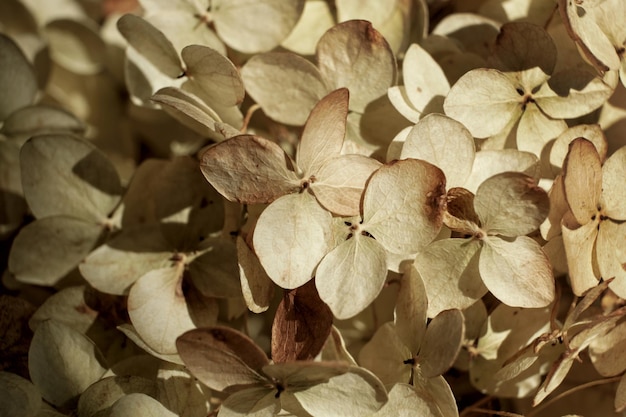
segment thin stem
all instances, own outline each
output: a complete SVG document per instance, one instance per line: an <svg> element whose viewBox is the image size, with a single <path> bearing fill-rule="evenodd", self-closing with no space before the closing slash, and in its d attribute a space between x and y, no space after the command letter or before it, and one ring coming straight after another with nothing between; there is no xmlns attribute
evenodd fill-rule
<svg viewBox="0 0 626 417"><path fill-rule="evenodd" d="M579 385L561 393L547 401L543 403L539 406L533 409L526 417L531 417L535 415L544 409L558 401L572 394L585 389L588 388L599 385L608 384L619 381L623 377L620 375L615 377L598 380Z"/></svg>
<svg viewBox="0 0 626 417"><path fill-rule="evenodd" d="M507 417L523 417L525 416L519 414L510 412L502 411L491 410L482 408L474 408L470 411L475 412L481 412L490 415L502 416Z"/></svg>
<svg viewBox="0 0 626 417"><path fill-rule="evenodd" d="M249 107L244 118L243 124L240 130L243 134L244 133L246 132L250 121L252 116L255 111L261 108L261 106L260 105L255 103Z"/></svg>

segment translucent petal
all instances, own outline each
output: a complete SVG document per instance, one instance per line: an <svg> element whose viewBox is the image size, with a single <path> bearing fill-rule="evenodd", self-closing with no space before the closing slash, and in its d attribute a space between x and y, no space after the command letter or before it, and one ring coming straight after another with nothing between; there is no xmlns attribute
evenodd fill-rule
<svg viewBox="0 0 626 417"><path fill-rule="evenodd" d="M211 100L207 103L215 103L225 106L229 106L239 104L243 99L245 94L243 84L239 72L233 63L217 51L211 48L199 45L189 45L184 48L181 53L182 58L186 66L185 75L190 79L183 85L183 89L193 92L199 89Z"/></svg>
<svg viewBox="0 0 626 417"><path fill-rule="evenodd" d="M597 265L594 254L597 234L598 221L591 221L584 225L577 225L570 211L563 217L562 226L563 243L567 259L570 281L574 294L581 296L584 292L598 284Z"/></svg>
<svg viewBox="0 0 626 417"><path fill-rule="evenodd" d="M89 253L96 245L102 234L103 230L101 226L76 218L64 216L51 216L36 221L22 228L13 243L8 260L9 269L19 282L39 285L52 286L77 266Z"/></svg>
<svg viewBox="0 0 626 417"><path fill-rule="evenodd" d="M419 368L420 374L427 378L430 378L441 375L451 367L460 351L464 338L464 323L463 316L460 310L454 309L450 309L440 313L432 319L428 325L421 348L418 355Z"/></svg>
<svg viewBox="0 0 626 417"><path fill-rule="evenodd" d="M433 101L439 97L444 98L450 89L450 85L440 66L427 51L417 44L412 44L407 51L403 63L403 75L406 91L406 95L412 105L421 113L425 111Z"/></svg>
<svg viewBox="0 0 626 417"><path fill-rule="evenodd" d="M299 187L299 180L294 170L292 162L282 149L275 143L257 136L247 135L242 135L224 141L211 147L201 155L200 167L205 177L215 189L229 200L247 204L268 203L273 201L284 194L297 191Z"/></svg>
<svg viewBox="0 0 626 417"><path fill-rule="evenodd" d="M38 90L37 82L33 68L17 45L15 44L13 40L4 34L0 34L0 62L2 63L0 73L0 89L3 93L0 99L0 120L4 120L8 116L16 110L32 103Z"/></svg>
<svg viewBox="0 0 626 417"><path fill-rule="evenodd" d="M243 53L256 53L269 51L280 44L289 34L299 19L304 7L305 0L264 0L251 3L247 0L218 0L212 2L212 13L217 33L229 46Z"/></svg>
<svg viewBox="0 0 626 417"><path fill-rule="evenodd" d="M82 21L66 19L59 19L49 22L44 28L44 32L50 45L51 58L58 64L77 74L86 75L98 73L104 69L106 57L106 47L98 32L99 28L89 20Z"/></svg>
<svg viewBox="0 0 626 417"><path fill-rule="evenodd" d="M533 103L528 103L520 119L516 134L516 143L519 150L533 153L539 157L543 154L546 144L557 137L568 127L564 120L555 120L548 117Z"/></svg>
<svg viewBox="0 0 626 417"><path fill-rule="evenodd" d="M256 387L239 391L231 395L221 404L219 413L221 417L274 417L280 410L280 403L276 397L275 390L264 387Z"/></svg>
<svg viewBox="0 0 626 417"><path fill-rule="evenodd" d="M296 161L299 167L303 172L305 177L315 175L328 159L338 155L341 150L346 131L346 119L348 112L349 93L347 89L341 88L330 93L320 100L312 110L305 124L296 154Z"/></svg>
<svg viewBox="0 0 626 417"><path fill-rule="evenodd" d="M260 105L267 116L281 123L296 125L303 125L311 111L321 98L325 96L329 90L318 69L309 61L295 54L287 53L267 53L254 56L242 67L241 72L247 91L254 100Z"/></svg>
<svg viewBox="0 0 626 417"><path fill-rule="evenodd" d="M622 243L626 237L626 223L617 223L610 220L605 220L600 223L596 242L595 257L597 260L599 272L604 280L615 277L615 280L610 284L610 288L620 296L623 295L626 284L626 248Z"/></svg>
<svg viewBox="0 0 626 417"><path fill-rule="evenodd" d="M20 158L22 171L21 175L25 197L34 215L39 218L56 215L68 215L99 223L106 223L109 214L119 202L122 192L122 188L119 177L113 165L95 146L84 140L67 135L44 135L32 138L22 148Z"/></svg>
<svg viewBox="0 0 626 417"><path fill-rule="evenodd" d="M525 173L539 180L540 176L539 158L534 154L513 149L504 149L500 150L481 150L476 153L472 170L463 187L475 193L481 184L487 179L497 174L509 171Z"/></svg>
<svg viewBox="0 0 626 417"><path fill-rule="evenodd" d="M147 395L154 398L157 392L156 382L142 377L128 375L130 376L113 376L104 378L93 384L80 396L78 403L77 412L79 416L91 416L98 412L105 410L111 406L118 400L128 394L135 393L139 393Z"/></svg>
<svg viewBox="0 0 626 417"><path fill-rule="evenodd" d="M602 171L600 158L593 144L585 139L579 138L570 143L569 150L563 167L564 173L564 189L566 198L573 215L579 224L585 224L593 220L593 216L597 213L600 202L602 187Z"/></svg>
<svg viewBox="0 0 626 417"><path fill-rule="evenodd" d="M70 406L86 388L101 377L106 371L102 355L94 344L85 336L65 325L51 320L42 323L35 332L29 350L28 361L30 376L45 400L57 406Z"/></svg>
<svg viewBox="0 0 626 417"><path fill-rule="evenodd" d="M626 187L624 187L626 179L626 147L622 147L614 153L607 159L602 168L602 191L601 202L604 213L613 220L626 220Z"/></svg>
<svg viewBox="0 0 626 417"><path fill-rule="evenodd" d="M590 342L589 349L589 355L594 367L600 375L607 377L618 375L626 369L626 358L621 354L626 346L626 323L620 323L603 336L595 338Z"/></svg>
<svg viewBox="0 0 626 417"><path fill-rule="evenodd" d="M335 317L342 319L350 318L362 311L378 296L384 284L387 273L387 267L384 248L375 240L368 236L357 234L343 242L323 258L316 271L316 284L320 297L331 309Z"/></svg>
<svg viewBox="0 0 626 417"><path fill-rule="evenodd" d="M547 216L549 211L549 201L548 194L538 186L535 179L525 174L512 172L506 172L494 176L484 181L478 189L474 201L474 208L481 222L482 228L488 233L514 237L528 234L537 229Z"/></svg>
<svg viewBox="0 0 626 417"><path fill-rule="evenodd" d="M425 331L426 331L428 299L425 287L422 278L415 267L411 267L401 278L396 305L394 312L394 321L396 331L403 344L408 347L411 352L418 352L423 341Z"/></svg>
<svg viewBox="0 0 626 417"><path fill-rule="evenodd" d="M570 36L577 44L585 57L598 69L604 71L618 68L619 64L619 59L611 42L602 31L595 21L592 13L588 13L583 7L576 3L569 2L565 0L559 0L559 10L561 17Z"/></svg>
<svg viewBox="0 0 626 417"><path fill-rule="evenodd" d="M274 293L274 285L263 268L260 264L258 259L252 250L242 238L238 236L237 241L237 249L239 269L239 273L243 295L248 309L255 313L260 313L268 309Z"/></svg>
<svg viewBox="0 0 626 417"><path fill-rule="evenodd" d="M438 233L442 225L443 211L443 196L445 192L445 176L441 170L427 162L420 160L408 159L385 165L375 172L370 179L363 197L363 229L370 233L387 251L398 254L413 254L431 241Z"/></svg>
<svg viewBox="0 0 626 417"><path fill-rule="evenodd" d="M323 0L309 0L305 2L302 14L296 25L287 38L282 41L281 46L300 55L304 56L308 55L311 56L315 54L315 49L318 41L325 32L335 24L335 20L333 15L327 2Z"/></svg>
<svg viewBox="0 0 626 417"><path fill-rule="evenodd" d="M233 329L221 326L197 329L184 333L176 342L177 348L187 367L194 376L211 388L221 391L230 386L245 385L254 385L262 382L264 378L260 373L262 367L269 363L267 356L249 337Z"/></svg>
<svg viewBox="0 0 626 417"><path fill-rule="evenodd" d="M361 350L359 354L359 362L362 366L375 373L385 385L389 387L397 383L408 382L411 374L411 366L404 363L405 360L412 359L415 353L410 351L407 346L403 344L396 331L393 323L389 322L380 326L372 338Z"/></svg>
<svg viewBox="0 0 626 417"><path fill-rule="evenodd" d="M326 83L333 88L347 87L351 93L350 110L363 113L367 104L387 93L387 89L395 83L396 75L396 64L394 56L387 42L379 32L369 22L361 20L352 20L335 26L325 33L318 43L316 55L321 74ZM367 73L367 77L362 76Z"/></svg>
<svg viewBox="0 0 626 417"><path fill-rule="evenodd" d="M532 95L539 108L549 116L556 119L571 118L579 117L599 108L613 93L617 79L616 73L608 73L604 80L590 72L583 70L567 70L553 75L548 82L543 84L537 93Z"/></svg>
<svg viewBox="0 0 626 417"><path fill-rule="evenodd" d="M129 44L157 68L162 72L171 78L177 78L184 72L178 54L171 42L167 39L163 33L145 20L135 15L127 14L118 20L118 28Z"/></svg>
<svg viewBox="0 0 626 417"><path fill-rule="evenodd" d="M369 415L382 407L387 401L387 393L381 382L375 376L365 369L353 366L348 372L332 377L327 381L316 384L307 389L293 391L294 396L300 404L310 415L327 416L334 414L341 415Z"/></svg>
<svg viewBox="0 0 626 417"><path fill-rule="evenodd" d="M487 289L483 283L478 270L478 260L480 245L478 241L469 241L465 239L442 239L432 243L421 251L416 258L415 265L423 279L429 302L428 307L428 316L433 317L445 310L453 308L463 309L470 306L487 293Z"/></svg>
<svg viewBox="0 0 626 417"><path fill-rule="evenodd" d="M502 131L517 112L521 103L522 98L507 75L497 70L491 69L476 69L465 74L451 88L444 103L444 109L447 115L457 120L465 125L474 137L483 138L494 135Z"/></svg>
<svg viewBox="0 0 626 417"><path fill-rule="evenodd" d="M332 213L343 216L354 216L360 214L361 199L366 182L370 177L381 165L377 160L361 155L342 155L328 160L319 170L315 182L311 185L311 189L322 206Z"/></svg>
<svg viewBox="0 0 626 417"><path fill-rule="evenodd" d="M291 289L301 286L313 277L315 269L322 258L330 249L331 241L331 215L319 205L312 195L306 192L298 194L288 194L276 200L265 209L259 218L253 236L253 245L261 263L271 279L282 288Z"/></svg>
<svg viewBox="0 0 626 417"><path fill-rule="evenodd" d="M186 331L196 327L190 315L185 297L183 293L182 284L184 265L181 261L173 266L150 271L137 280L130 290L128 300L128 312L131 322L142 339L153 349L161 353L171 354L177 352L175 342L177 337Z"/></svg>
<svg viewBox="0 0 626 417"><path fill-rule="evenodd" d="M416 124L407 137L402 149L401 159L412 158L424 160L440 168L445 174L447 187L451 188L463 185L470 173L474 161L475 147L473 138L467 129L460 123L444 115L433 114L425 117ZM449 151L454 148L454 152Z"/></svg>
<svg viewBox="0 0 626 417"><path fill-rule="evenodd" d="M399 383L394 385L389 392L389 401L375 414L371 417L383 417L392 416L407 417L413 415L418 415L424 417L440 417L440 414L432 410L432 406L429 404L430 400L428 397L422 397L415 391L414 387L405 383Z"/></svg>
<svg viewBox="0 0 626 417"><path fill-rule="evenodd" d="M550 163L552 171L555 175L560 174L571 142L578 137L582 137L592 142L596 148L601 161L605 161L608 147L606 137L598 124L583 124L575 126L569 128L557 137L550 150Z"/></svg>
<svg viewBox="0 0 626 417"><path fill-rule="evenodd" d="M480 273L484 283L494 296L507 305L529 308L535 308L547 306L553 301L555 294L555 285L551 266L547 257L536 242L527 236L521 236L512 241L508 241L495 237L487 239L480 254L479 267Z"/></svg>
<svg viewBox="0 0 626 417"><path fill-rule="evenodd" d="M106 293L122 295L126 294L132 284L149 271L162 268L170 265L175 249L164 237L159 227L150 226L127 228L121 233L93 251L89 255L79 266L81 273L90 285L97 289ZM114 281L111 277L115 277Z"/></svg>
<svg viewBox="0 0 626 417"><path fill-rule="evenodd" d="M221 121L219 115L197 97L190 93L175 87L165 87L152 96L151 100L161 105L165 111L184 125L204 136L211 136L216 130L215 122Z"/></svg>
<svg viewBox="0 0 626 417"><path fill-rule="evenodd" d="M106 415L108 417L122 417L139 413L153 417L174 417L176 415L155 399L143 393L131 393L122 397L113 404Z"/></svg>

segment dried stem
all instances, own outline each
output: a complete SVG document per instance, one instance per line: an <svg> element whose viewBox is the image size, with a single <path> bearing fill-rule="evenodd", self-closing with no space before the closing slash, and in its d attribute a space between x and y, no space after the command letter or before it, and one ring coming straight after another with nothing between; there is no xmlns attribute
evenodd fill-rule
<svg viewBox="0 0 626 417"><path fill-rule="evenodd" d="M532 410L526 417L531 417L535 415L545 408L566 397L572 394L577 392L594 386L613 383L613 382L617 382L623 377L620 375L615 377L602 379L601 380L591 381L572 388L561 393L540 405Z"/></svg>

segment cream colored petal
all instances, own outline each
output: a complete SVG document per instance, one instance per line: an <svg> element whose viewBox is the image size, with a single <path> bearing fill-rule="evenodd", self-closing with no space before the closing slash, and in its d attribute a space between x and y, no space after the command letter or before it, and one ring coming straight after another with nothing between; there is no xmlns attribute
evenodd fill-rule
<svg viewBox="0 0 626 417"><path fill-rule="evenodd" d="M329 250L332 242L331 229L331 214L320 206L311 194L305 192L286 195L276 200L265 209L259 218L254 231L253 240L254 249L269 277L280 287L288 289L299 287L311 279L319 262Z"/></svg>
<svg viewBox="0 0 626 417"><path fill-rule="evenodd" d="M626 147L621 147L607 159L602 168L602 190L601 203L604 214L612 219L620 221L626 220Z"/></svg>
<svg viewBox="0 0 626 417"><path fill-rule="evenodd" d="M545 307L552 302L555 296L555 285L551 266L547 257L537 242L526 236L520 236L514 240L508 241L495 237L486 240L480 255L479 266L480 273L484 283L494 296L507 305L529 308Z"/></svg>
<svg viewBox="0 0 626 417"><path fill-rule="evenodd" d="M16 374L5 371L0 371L0 385L3 395L0 399L0 407L7 416L12 415L18 415L26 417L33 417L37 416L42 406L42 402L41 395L33 383L26 379Z"/></svg>
<svg viewBox="0 0 626 417"><path fill-rule="evenodd" d="M549 214L549 202L548 193L538 186L535 179L525 174L513 172L506 172L494 176L484 181L478 189L474 201L474 208L481 222L481 227L488 233L514 237L528 234L536 230Z"/></svg>
<svg viewBox="0 0 626 417"><path fill-rule="evenodd" d="M87 222L83 220L65 216L52 216L35 221L22 228L13 242L8 260L8 268L19 282L39 285L50 286L54 285L76 267L93 249L104 232L102 226Z"/></svg>
<svg viewBox="0 0 626 417"><path fill-rule="evenodd" d="M193 94L181 89L174 87L166 87L156 92L151 98L152 101L161 105L166 112L184 125L202 135L207 136L213 135L217 129L214 123L222 121L217 113Z"/></svg>
<svg viewBox="0 0 626 417"><path fill-rule="evenodd" d="M410 351L402 342L397 333L393 323L389 322L380 326L372 338L361 350L359 354L359 363L364 367L370 370L382 381L385 386L390 387L397 383L409 383L411 372L411 366L404 363L405 360L412 359L415 353Z"/></svg>
<svg viewBox="0 0 626 417"><path fill-rule="evenodd" d="M621 297L625 294L626 286L626 245L624 245L626 237L626 223L617 223L610 220L605 220L600 223L596 241L595 256L597 260L599 272L604 280L615 278L615 280L610 284L610 288L614 291Z"/></svg>
<svg viewBox="0 0 626 417"><path fill-rule="evenodd" d="M404 86L393 86L388 89L387 94L389 100L393 106L400 114L413 123L417 123L422 113L412 105L408 97L406 87Z"/></svg>
<svg viewBox="0 0 626 417"><path fill-rule="evenodd" d="M320 100L313 109L307 119L298 147L296 157L297 164L303 172L306 179L311 175L316 175L325 162L340 154L346 132L346 120L348 112L349 92L347 88L341 88L330 93Z"/></svg>
<svg viewBox="0 0 626 417"><path fill-rule="evenodd" d="M485 138L496 134L503 130L516 114L521 104L521 97L507 75L497 70L491 69L476 69L465 74L453 85L444 102L444 109L446 114L464 124L475 138Z"/></svg>
<svg viewBox="0 0 626 417"><path fill-rule="evenodd" d="M382 407L387 400L387 393L380 380L367 370L359 367L351 367L348 372L332 377L326 381L321 382L303 390L293 390L292 394L300 405L310 415L318 416L341 415L369 415Z"/></svg>
<svg viewBox="0 0 626 417"><path fill-rule="evenodd" d="M587 114L603 105L606 100L613 94L617 80L617 73L608 73L604 79L597 76L593 73L585 70L567 70L553 75L548 82L543 84L537 93L533 94L536 103L547 115L556 119L573 118Z"/></svg>
<svg viewBox="0 0 626 417"><path fill-rule="evenodd" d="M562 226L563 242L569 270L570 283L575 294L581 296L584 292L598 284L599 277L599 273L597 265L595 249L597 235L598 221L591 221L583 226L577 225L570 212L563 217Z"/></svg>
<svg viewBox="0 0 626 417"><path fill-rule="evenodd" d="M460 351L465 335L463 315L459 309L450 309L440 313L432 319L428 325L421 348L418 354L419 372L426 378L431 378L442 375L451 367Z"/></svg>
<svg viewBox="0 0 626 417"><path fill-rule="evenodd" d="M389 401L375 414L371 417L381 417L398 416L407 417L411 415L418 415L422 417L441 417L440 414L432 409L434 407L429 403L433 400L429 398L420 396L412 386L406 383L399 383L394 385L389 392Z"/></svg>
<svg viewBox="0 0 626 417"><path fill-rule="evenodd" d="M423 280L416 268L413 265L401 278L396 305L394 312L394 320L396 332L404 345L408 347L411 352L418 352L423 341L427 320L427 310L429 302Z"/></svg>
<svg viewBox="0 0 626 417"><path fill-rule="evenodd" d="M96 346L87 337L63 324L53 320L49 320L42 323L34 334L28 353L28 366L31 379L40 391L43 398L50 403L57 406L69 406L89 386L98 380L106 372L106 366L102 355Z"/></svg>
<svg viewBox="0 0 626 417"><path fill-rule="evenodd" d="M534 154L513 149L504 149L500 150L481 150L476 153L472 170L463 187L475 193L481 184L488 178L500 173L509 171L526 173L539 181L540 175L539 158Z"/></svg>
<svg viewBox="0 0 626 417"><path fill-rule="evenodd" d="M453 308L463 309L470 306L487 293L487 289L483 283L478 270L478 260L480 248L480 242L464 239L442 239L432 243L417 255L415 263L416 268L422 277L428 298L428 316L433 317L445 310Z"/></svg>
<svg viewBox="0 0 626 417"><path fill-rule="evenodd" d="M475 150L474 139L467 129L460 123L446 116L438 114L433 114L425 117L412 128L402 147L401 159L412 158L425 160L438 167L445 173L447 188L462 186L465 182L471 171L474 160Z"/></svg>
<svg viewBox="0 0 626 417"><path fill-rule="evenodd" d="M359 113L363 113L367 104L387 93L388 88L395 83L397 73L395 57L389 45L383 36L373 27L371 23L363 20L353 20L340 23L327 31L318 43L316 51L317 62L323 78L331 88L347 87L351 93L350 109Z"/></svg>
<svg viewBox="0 0 626 417"><path fill-rule="evenodd" d="M241 236L237 237L237 250L240 280L244 299L249 310L255 313L260 313L268 309L274 294L274 285L261 265L257 257Z"/></svg>
<svg viewBox="0 0 626 417"><path fill-rule="evenodd" d="M387 164L377 170L369 180L363 199L363 229L370 233L387 251L398 254L413 254L427 244L438 234L442 224L443 212L443 196L445 192L445 177L442 171L431 164L421 160L408 159Z"/></svg>
<svg viewBox="0 0 626 417"><path fill-rule="evenodd" d="M327 2L323 0L308 0L305 3L303 12L295 27L290 33L287 38L282 41L281 46L287 49L303 56L314 55L317 43L324 33L335 24L335 19Z"/></svg>
<svg viewBox="0 0 626 417"><path fill-rule="evenodd" d="M58 64L79 75L92 75L104 70L106 59L106 46L98 33L99 29L95 23L89 20L81 20L59 19L48 23L43 29L49 43L51 58Z"/></svg>
<svg viewBox="0 0 626 417"><path fill-rule="evenodd" d="M245 93L243 83L239 72L233 63L217 51L211 48L199 45L189 45L183 49L181 53L182 59L186 65L185 75L190 79L183 85L183 89L193 92L199 90L210 99L209 103L215 103L224 106L230 106L239 104L243 100Z"/></svg>
<svg viewBox="0 0 626 417"><path fill-rule="evenodd" d="M256 53L269 51L280 44L289 34L299 19L304 7L305 0L264 0L252 2L245 0L216 0L211 3L214 22L218 35L231 47L243 53Z"/></svg>
<svg viewBox="0 0 626 417"><path fill-rule="evenodd" d="M317 268L315 281L321 298L331 309L335 317L339 319L347 319L354 316L369 306L382 290L387 273L387 268L384 248L375 240L368 236L357 234L353 236L338 246L324 257Z"/></svg>
<svg viewBox="0 0 626 417"><path fill-rule="evenodd" d="M131 46L163 73L171 78L175 78L184 73L178 54L171 42L167 39L163 33L145 20L135 15L128 14L120 18L117 24L119 30Z"/></svg>
<svg viewBox="0 0 626 417"><path fill-rule="evenodd" d="M600 375L606 377L618 375L626 369L626 359L622 353L626 347L626 323L620 323L603 336L594 338L589 345L589 356L594 367Z"/></svg>
<svg viewBox="0 0 626 417"><path fill-rule="evenodd" d="M354 154L338 156L328 160L319 170L316 176L316 180L311 186L312 191L322 206L332 213L342 216L354 216L360 214L361 198L367 181L371 176L382 165L377 160L361 155Z"/></svg>
<svg viewBox="0 0 626 417"><path fill-rule="evenodd" d="M555 175L559 174L562 170L563 165L571 142L578 137L582 137L592 142L596 148L601 161L605 161L608 148L607 144L607 140L600 126L596 124L583 124L570 127L557 137L550 150L550 163L552 171Z"/></svg>
<svg viewBox="0 0 626 417"><path fill-rule="evenodd" d="M241 70L247 93L260 105L267 116L281 123L296 125L303 125L311 111L321 98L327 94L329 90L318 69L309 61L295 54L289 53L266 53L257 55L248 60Z"/></svg>
<svg viewBox="0 0 626 417"><path fill-rule="evenodd" d="M124 396L114 403L105 415L108 417L123 417L140 413L145 416L150 417L174 417L177 415L171 411L155 399L148 395L141 393L131 393Z"/></svg>
<svg viewBox="0 0 626 417"><path fill-rule="evenodd" d="M192 320L182 288L182 283L184 268L184 264L180 261L173 266L150 271L137 280L129 292L128 303L128 312L131 322L142 339L153 349L160 353L172 354L177 352L175 342L177 337L186 331L196 327Z"/></svg>
<svg viewBox="0 0 626 417"><path fill-rule="evenodd" d="M34 215L38 218L57 215L68 215L102 224L108 222L108 216L119 202L123 189L117 172L112 163L91 143L70 135L42 135L30 139L22 148L20 158L22 171L21 176L25 197Z"/></svg>
<svg viewBox="0 0 626 417"><path fill-rule="evenodd" d="M558 119L552 119L548 117L533 103L528 103L520 119L516 134L517 150L530 152L541 157L547 143L560 135L567 127L565 121Z"/></svg>
<svg viewBox="0 0 626 417"><path fill-rule="evenodd" d="M450 89L450 85L444 73L438 63L434 60L432 56L418 44L412 44L406 52L403 62L403 74L405 93L410 103L419 113L423 113L431 102L437 97L445 97Z"/></svg>

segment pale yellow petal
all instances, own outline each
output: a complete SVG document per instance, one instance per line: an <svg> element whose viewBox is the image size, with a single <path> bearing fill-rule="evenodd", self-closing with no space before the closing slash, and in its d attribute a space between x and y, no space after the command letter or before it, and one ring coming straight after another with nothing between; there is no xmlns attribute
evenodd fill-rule
<svg viewBox="0 0 626 417"><path fill-rule="evenodd" d="M320 206L314 197L306 192L286 195L273 202L263 212L259 218L254 231L253 240L254 249L269 277L280 287L288 289L299 287L311 279L319 262L330 249L332 244L331 227L331 214Z"/></svg>
<svg viewBox="0 0 626 417"><path fill-rule="evenodd" d="M552 302L555 296L555 285L551 266L547 257L537 242L526 236L520 236L514 240L508 241L495 237L486 240L480 255L479 266L480 273L484 283L494 296L507 305L529 308L545 307Z"/></svg>

